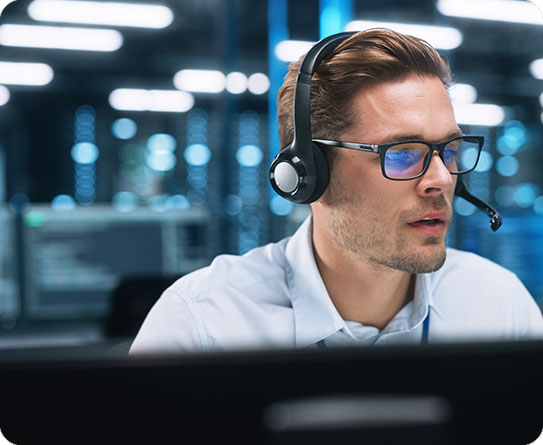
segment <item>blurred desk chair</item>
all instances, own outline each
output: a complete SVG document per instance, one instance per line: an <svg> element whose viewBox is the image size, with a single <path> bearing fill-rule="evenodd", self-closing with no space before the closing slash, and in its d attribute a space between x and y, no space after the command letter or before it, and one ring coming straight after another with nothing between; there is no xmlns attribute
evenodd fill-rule
<svg viewBox="0 0 543 445"><path fill-rule="evenodd" d="M147 314L166 288L170 286L179 276L172 277L158 276L140 276L138 277L127 277L122 280L112 293L110 312L108 317L105 321L105 335L108 340L112 340L115 344L112 348L112 352L117 353L127 352L132 342L143 322Z"/></svg>

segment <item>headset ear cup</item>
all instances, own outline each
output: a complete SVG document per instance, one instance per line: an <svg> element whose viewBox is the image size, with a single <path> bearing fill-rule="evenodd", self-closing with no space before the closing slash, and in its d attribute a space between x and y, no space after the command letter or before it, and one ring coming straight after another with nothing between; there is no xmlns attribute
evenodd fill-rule
<svg viewBox="0 0 543 445"><path fill-rule="evenodd" d="M314 160L315 172L315 187L312 195L308 198L307 202L308 204L315 201L320 198L326 189L329 183L330 176L328 163L326 157L320 147L316 144L312 144Z"/></svg>

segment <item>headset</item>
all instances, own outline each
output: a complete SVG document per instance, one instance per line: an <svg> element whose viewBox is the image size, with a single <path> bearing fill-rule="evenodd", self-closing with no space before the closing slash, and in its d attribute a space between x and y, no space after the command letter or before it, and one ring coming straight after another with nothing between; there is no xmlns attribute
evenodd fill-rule
<svg viewBox="0 0 543 445"><path fill-rule="evenodd" d="M323 152L312 140L310 113L310 103L311 81L313 75L321 61L334 49L341 43L356 32L343 32L326 37L315 44L309 51L304 58L299 69L295 90L293 106L293 138L292 142L280 150L272 162L269 171L269 177L272 188L281 196L290 201L300 204L308 204L317 200L325 191L329 182L329 167ZM498 212L488 204L475 197L467 190L459 176L454 193L474 205L489 216L491 230L496 231L502 224L502 219Z"/></svg>

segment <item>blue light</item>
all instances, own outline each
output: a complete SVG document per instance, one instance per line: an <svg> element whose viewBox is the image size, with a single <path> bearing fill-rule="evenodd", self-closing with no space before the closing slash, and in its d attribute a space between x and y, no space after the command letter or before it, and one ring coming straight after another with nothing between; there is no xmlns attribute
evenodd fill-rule
<svg viewBox="0 0 543 445"><path fill-rule="evenodd" d="M79 185L78 186L76 190L76 194L77 196L86 197L91 197L95 195L95 189L94 184L85 184L87 183Z"/></svg>
<svg viewBox="0 0 543 445"><path fill-rule="evenodd" d="M289 201L279 196L274 196L270 201L270 208L272 212L276 215L283 216L290 214L293 208L293 204Z"/></svg>
<svg viewBox="0 0 543 445"><path fill-rule="evenodd" d="M238 149L236 154L236 158L239 164L246 167L255 167L259 165L262 160L263 156L262 150L258 146L254 145L243 145Z"/></svg>
<svg viewBox="0 0 543 445"><path fill-rule="evenodd" d="M454 201L454 212L462 216L467 216L471 215L475 212L476 208L475 206L461 198L456 198Z"/></svg>
<svg viewBox="0 0 543 445"><path fill-rule="evenodd" d="M205 145L201 144L191 144L186 148L184 153L184 157L186 161L189 165L198 166L202 166L207 165L211 158L211 152L209 148Z"/></svg>
<svg viewBox="0 0 543 445"><path fill-rule="evenodd" d="M99 156L99 152L98 148L94 143L88 142L79 142L72 147L71 154L72 158L76 163L83 164L91 164L95 163Z"/></svg>
<svg viewBox="0 0 543 445"><path fill-rule="evenodd" d="M61 211L65 211L72 210L76 208L76 203L73 197L65 194L61 194L56 196L51 202L51 206L53 210Z"/></svg>
<svg viewBox="0 0 543 445"><path fill-rule="evenodd" d="M504 156L499 158L496 165L497 170L500 175L509 177L514 175L518 172L519 168L519 163L517 159L512 156Z"/></svg>
<svg viewBox="0 0 543 445"><path fill-rule="evenodd" d="M341 26L341 16L339 12L336 8L328 6L330 7L326 7L321 11L320 18L321 37L328 36L342 31Z"/></svg>
<svg viewBox="0 0 543 445"><path fill-rule="evenodd" d="M17 213L22 213L28 208L30 204L30 200L28 196L23 193L16 193L10 198L9 203L11 209Z"/></svg>
<svg viewBox="0 0 543 445"><path fill-rule="evenodd" d="M353 8L352 4L352 0L320 0L320 38L322 38L343 31L347 22L349 22L352 18L352 12Z"/></svg>
<svg viewBox="0 0 543 445"><path fill-rule="evenodd" d="M482 151L476 168L475 171L480 172L484 172L489 171L493 164L493 159L492 155L488 152L484 151Z"/></svg>
<svg viewBox="0 0 543 445"><path fill-rule="evenodd" d="M172 170L175 166L177 162L177 158L173 153L166 151L151 151L146 157L146 165L153 170L160 172L164 172Z"/></svg>
<svg viewBox="0 0 543 445"><path fill-rule="evenodd" d="M126 118L121 118L114 121L111 128L112 133L116 138L124 140L130 139L136 135L138 127L136 123L132 119Z"/></svg>
<svg viewBox="0 0 543 445"><path fill-rule="evenodd" d="M166 201L166 206L168 209L175 210L185 210L189 208L190 207L190 203L186 196L185 196L181 194L176 194L168 197Z"/></svg>
<svg viewBox="0 0 543 445"><path fill-rule="evenodd" d="M168 195L162 194L158 195L152 196L148 198L147 203L148 207L153 211L158 212L163 212L167 210L166 202L167 202Z"/></svg>
<svg viewBox="0 0 543 445"><path fill-rule="evenodd" d="M162 151L169 152L173 152L177 146L177 143L174 137L168 134L161 133L157 133L149 137L147 141L147 148L151 151L155 152Z"/></svg>
<svg viewBox="0 0 543 445"><path fill-rule="evenodd" d="M524 124L519 121L513 120L507 123L504 128L504 132L503 136L505 144L513 149L517 150L526 142L527 138L527 133Z"/></svg>
<svg viewBox="0 0 543 445"><path fill-rule="evenodd" d="M543 215L543 196L540 196L536 198L533 205L533 208L536 213L540 215Z"/></svg>
<svg viewBox="0 0 543 445"><path fill-rule="evenodd" d="M239 214L242 208L242 201L240 197L236 195L228 195L225 199L224 204L225 212L230 216L235 216Z"/></svg>
<svg viewBox="0 0 543 445"><path fill-rule="evenodd" d="M514 201L514 190L512 186L508 185L502 185L496 190L495 195L496 202L502 206L506 207L513 205Z"/></svg>
<svg viewBox="0 0 543 445"><path fill-rule="evenodd" d="M138 205L138 197L133 192L123 191L117 193L113 195L112 200L112 206L117 210L123 212L127 212L132 211L136 209Z"/></svg>
<svg viewBox="0 0 543 445"><path fill-rule="evenodd" d="M499 153L505 156L508 156L516 154L519 148L515 146L511 146L508 142L507 138L503 135L498 138L497 143L497 149Z"/></svg>
<svg viewBox="0 0 543 445"><path fill-rule="evenodd" d="M526 208L531 206L535 201L537 194L537 185L529 183L524 183L519 185L516 189L514 193L514 198L515 202L519 207Z"/></svg>

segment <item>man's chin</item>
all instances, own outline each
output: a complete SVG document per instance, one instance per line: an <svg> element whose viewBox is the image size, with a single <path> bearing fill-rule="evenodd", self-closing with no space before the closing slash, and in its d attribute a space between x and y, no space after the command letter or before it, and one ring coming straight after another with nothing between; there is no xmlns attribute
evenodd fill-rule
<svg viewBox="0 0 543 445"><path fill-rule="evenodd" d="M426 246L421 249L421 251L410 253L404 253L387 259L379 258L374 258L373 261L379 264L398 270L413 274L430 273L439 270L445 262L446 258L446 249L444 245L439 245L434 244L433 246Z"/></svg>
<svg viewBox="0 0 543 445"><path fill-rule="evenodd" d="M410 273L429 273L437 271L444 265L446 258L446 249L443 244L439 245L435 244L431 246L426 246L421 250L432 250L432 252L425 251L413 255L412 262L412 268L417 270Z"/></svg>

